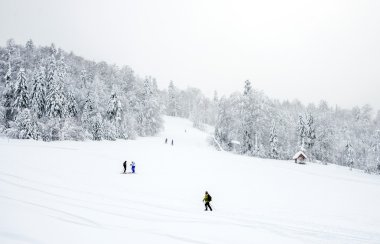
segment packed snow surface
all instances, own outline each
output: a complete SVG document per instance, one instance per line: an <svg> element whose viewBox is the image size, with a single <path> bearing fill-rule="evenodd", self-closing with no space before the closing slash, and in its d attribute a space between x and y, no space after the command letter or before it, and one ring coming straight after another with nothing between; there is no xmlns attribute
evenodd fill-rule
<svg viewBox="0 0 380 244"><path fill-rule="evenodd" d="M380 243L380 177L333 165L308 164L299 165L289 161L268 160L236 155L213 149L207 142L207 134L193 128L190 121L177 118L165 117L165 129L159 136L126 141L48 142L0 139L0 243L47 243L166 243L227 244L240 243ZM136 161L136 174L121 174L123 160L128 160L129 173L131 160ZM211 194L213 211L205 212L202 201L205 190ZM170 146L173 138L175 146ZM163 143L168 137L168 144Z"/></svg>

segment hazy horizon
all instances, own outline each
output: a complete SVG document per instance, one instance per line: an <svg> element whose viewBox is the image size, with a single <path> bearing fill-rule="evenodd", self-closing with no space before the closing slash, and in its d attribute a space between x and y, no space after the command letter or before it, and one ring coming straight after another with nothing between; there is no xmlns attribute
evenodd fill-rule
<svg viewBox="0 0 380 244"><path fill-rule="evenodd" d="M42 1L13 1L1 0L0 5L0 44L5 45L8 39L13 38L17 44L23 44L31 38L37 46L54 44L68 52L72 51L77 55L96 62L103 61L120 66L128 65L140 76L150 75L156 78L160 89L166 88L171 80L181 89L192 87L198 88L210 98L216 89L220 96L242 91L246 78L252 82L255 89L262 91L271 98L283 101L297 99L306 105L310 103L318 104L320 100L326 100L332 106L347 108L368 104L376 110L380 110L380 100L377 96L380 85L380 49L378 44L380 40L380 31L377 27L380 22L380 3L373 1L321 1L317 2L291 1L285 3L281 1L258 2L254 1L159 1Z"/></svg>

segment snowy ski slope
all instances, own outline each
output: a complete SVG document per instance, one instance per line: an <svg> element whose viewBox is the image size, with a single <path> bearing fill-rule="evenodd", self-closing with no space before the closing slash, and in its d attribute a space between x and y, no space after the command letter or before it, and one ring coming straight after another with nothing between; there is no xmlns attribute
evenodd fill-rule
<svg viewBox="0 0 380 244"><path fill-rule="evenodd" d="M257 159L219 151L207 145L207 134L193 128L188 120L165 117L165 129L158 137L142 138L132 141L43 142L37 141L0 139L0 243L31 243L35 244L70 243L191 243L198 244L291 243L380 243L380 177L333 165L318 165L314 164L298 165L288 161ZM213 212L205 212L202 200L205 189L213 196ZM129 172L131 159L136 162L136 174L121 174L123 160L128 160ZM163 143L167 137L169 144ZM174 138L174 146L169 145Z"/></svg>

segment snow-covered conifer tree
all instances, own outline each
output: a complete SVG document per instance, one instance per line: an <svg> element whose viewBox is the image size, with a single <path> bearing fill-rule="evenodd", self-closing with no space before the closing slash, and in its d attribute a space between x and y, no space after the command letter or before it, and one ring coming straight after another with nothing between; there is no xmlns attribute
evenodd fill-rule
<svg viewBox="0 0 380 244"><path fill-rule="evenodd" d="M62 74L58 74L58 71L54 55L52 56L49 63L47 70L47 88L46 105L46 113L48 117L53 118L64 118L66 115L66 98L63 91L62 84L63 86L61 78L64 76Z"/></svg>
<svg viewBox="0 0 380 244"><path fill-rule="evenodd" d="M230 150L232 146L230 143L233 138L231 138L230 134L232 130L233 123L233 119L232 115L229 110L229 108L228 99L222 97L219 102L218 108L217 121L216 119L215 131L214 135L216 140L220 143L223 148L227 150Z"/></svg>
<svg viewBox="0 0 380 244"><path fill-rule="evenodd" d="M310 150L313 148L315 141L316 137L315 130L314 119L312 115L310 114L309 113L307 117L306 132L306 139L305 144L307 149Z"/></svg>
<svg viewBox="0 0 380 244"><path fill-rule="evenodd" d="M103 136L103 123L102 118L100 114L101 113L97 113L97 114L94 118L92 122L92 131L93 140L98 140L96 141L102 140Z"/></svg>
<svg viewBox="0 0 380 244"><path fill-rule="evenodd" d="M210 118L207 122L211 124L211 125L215 125L217 118L218 109L219 97L217 91L214 91L214 93L212 101L210 103L210 107L208 111L206 112L209 113L205 116L208 118Z"/></svg>
<svg viewBox="0 0 380 244"><path fill-rule="evenodd" d="M29 97L27 85L27 80L26 76L25 71L22 67L18 74L14 89L14 99L13 108L18 111L29 107Z"/></svg>
<svg viewBox="0 0 380 244"><path fill-rule="evenodd" d="M5 73L4 79L6 82L11 80L12 76L12 70L10 62L8 62L8 68L6 74Z"/></svg>
<svg viewBox="0 0 380 244"><path fill-rule="evenodd" d="M62 54L61 55L56 65L57 71L57 75L59 79L61 85L63 86L65 79L67 75L67 66L64 60L64 58Z"/></svg>
<svg viewBox="0 0 380 244"><path fill-rule="evenodd" d="M8 69L4 78L5 80L5 87L2 95L3 97L4 114L5 126L7 129L9 126L9 121L12 121L14 117L15 113L14 108L13 110L14 98L14 93L15 83L13 79L12 78L12 70L10 62L8 64Z"/></svg>
<svg viewBox="0 0 380 244"><path fill-rule="evenodd" d="M276 128L275 123L272 123L271 131L270 136L269 142L270 144L270 151L269 153L270 157L275 159L278 158L279 153L278 150L278 141Z"/></svg>
<svg viewBox="0 0 380 244"><path fill-rule="evenodd" d="M104 139L109 140L114 140L117 138L124 138L124 133L122 130L122 117L123 119L122 111L122 107L121 102L118 98L116 93L112 93L112 94L108 103L107 111L107 119L104 123Z"/></svg>
<svg viewBox="0 0 380 244"><path fill-rule="evenodd" d="M66 107L67 115L67 116L72 117L76 117L78 113L78 106L75 98L73 93L70 90L67 95L66 103L67 109Z"/></svg>
<svg viewBox="0 0 380 244"><path fill-rule="evenodd" d="M157 133L161 129L162 123L161 113L158 100L158 93L155 81L151 77L147 77L144 81L140 99L140 104L139 121L139 129L140 135L145 136L153 135Z"/></svg>
<svg viewBox="0 0 380 244"><path fill-rule="evenodd" d="M302 115L299 115L298 126L297 124L298 141L298 145L301 149L302 151L305 146L305 139L307 135L307 128L303 118Z"/></svg>
<svg viewBox="0 0 380 244"><path fill-rule="evenodd" d="M35 46L32 40L30 39L29 39L26 44L25 47L25 56L23 61L24 67L27 70L33 70L37 64L38 62L36 61L35 52Z"/></svg>
<svg viewBox="0 0 380 244"><path fill-rule="evenodd" d="M32 39L29 39L26 43L26 45L25 46L28 51L34 51L35 47L34 43L33 43Z"/></svg>
<svg viewBox="0 0 380 244"><path fill-rule="evenodd" d="M349 169L352 169L354 165L354 151L350 142L348 141L345 147L344 156L345 154L345 164L351 168Z"/></svg>
<svg viewBox="0 0 380 244"><path fill-rule="evenodd" d="M7 40L7 45L6 47L9 57L7 58L12 59L12 56L16 56L17 51L18 52L15 41L12 38Z"/></svg>
<svg viewBox="0 0 380 244"><path fill-rule="evenodd" d="M89 129L91 124L92 119L96 114L94 103L91 99L91 98L88 97L88 98L85 102L82 112L81 121L85 128Z"/></svg>
<svg viewBox="0 0 380 244"><path fill-rule="evenodd" d="M114 123L118 123L121 121L122 115L122 106L120 101L117 97L117 93L113 93L110 98L109 103L108 101L107 116L108 120Z"/></svg>
<svg viewBox="0 0 380 244"><path fill-rule="evenodd" d="M87 69L82 68L84 69L81 70L80 77L82 83L82 87L87 87L88 81L88 74L86 70Z"/></svg>
<svg viewBox="0 0 380 244"><path fill-rule="evenodd" d="M48 60L48 62L45 70L46 72L46 86L47 90L48 90L52 89L49 87L54 83L56 83L58 79L57 74L57 68L56 59L54 55L51 55Z"/></svg>
<svg viewBox="0 0 380 244"><path fill-rule="evenodd" d="M171 116L177 116L178 114L179 107L178 102L179 104L178 97L178 93L177 89L174 85L174 81L170 81L168 89L168 97L167 110L167 114Z"/></svg>
<svg viewBox="0 0 380 244"><path fill-rule="evenodd" d="M325 163L333 158L334 155L332 154L334 139L333 135L333 131L330 127L326 126L320 126L319 129L318 137L316 137L315 146L314 146L312 151L315 158L324 162Z"/></svg>
<svg viewBox="0 0 380 244"><path fill-rule="evenodd" d="M50 55L53 56L54 54L54 57L57 53L57 50L55 45L56 44L52 43L49 50L50 51Z"/></svg>
<svg viewBox="0 0 380 244"><path fill-rule="evenodd" d="M37 70L35 70L33 77L33 81L31 89L31 108L32 112L36 114L38 118L41 118L45 113L45 98L46 94L45 81L45 71L43 67L41 67Z"/></svg>
<svg viewBox="0 0 380 244"><path fill-rule="evenodd" d="M254 95L250 80L246 80L245 83L243 95L242 100L242 128L241 126L242 134L242 143L241 148L243 154L249 154L253 155L255 153L255 149L257 149L257 137L255 128L257 116L256 105L254 99Z"/></svg>

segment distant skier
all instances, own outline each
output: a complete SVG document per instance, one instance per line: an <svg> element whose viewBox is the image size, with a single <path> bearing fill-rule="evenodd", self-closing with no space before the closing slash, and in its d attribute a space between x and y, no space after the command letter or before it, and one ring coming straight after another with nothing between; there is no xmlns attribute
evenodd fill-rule
<svg viewBox="0 0 380 244"><path fill-rule="evenodd" d="M211 212L212 210L212 209L210 205L210 200L211 202L212 198L208 193L206 190L205 195L203 201L204 203L205 201L205 211L208 211L208 207L209 208Z"/></svg>
<svg viewBox="0 0 380 244"><path fill-rule="evenodd" d="M132 173L135 173L135 162L132 161L131 166Z"/></svg>
<svg viewBox="0 0 380 244"><path fill-rule="evenodd" d="M127 166L127 161L124 161L123 165L124 169L124 172L123 172L125 175Z"/></svg>
<svg viewBox="0 0 380 244"><path fill-rule="evenodd" d="M172 138L171 144L173 147L174 143L173 139Z"/></svg>
<svg viewBox="0 0 380 244"><path fill-rule="evenodd" d="M165 142L166 145L168 140L168 139L166 137Z"/></svg>

